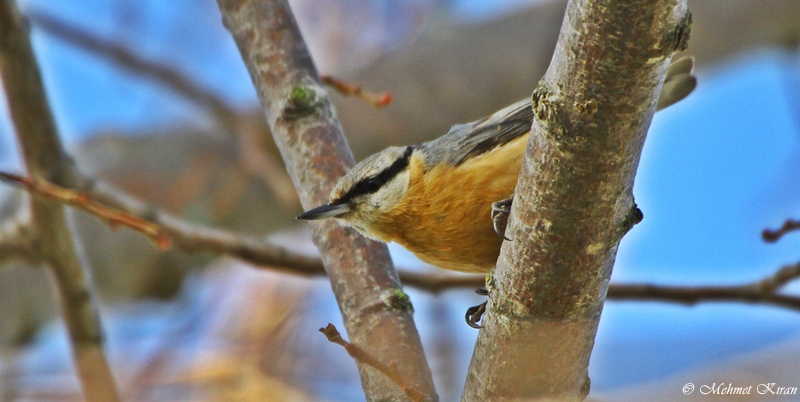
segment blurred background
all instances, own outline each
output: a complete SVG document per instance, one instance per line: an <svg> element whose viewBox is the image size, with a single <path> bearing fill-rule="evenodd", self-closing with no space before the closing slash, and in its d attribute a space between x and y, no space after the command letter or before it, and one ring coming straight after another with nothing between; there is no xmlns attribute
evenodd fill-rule
<svg viewBox="0 0 800 402"><path fill-rule="evenodd" d="M249 76L212 0L18 0L21 9L30 16L34 45L61 135L82 169L150 203L194 222L261 237L303 253L316 253L306 227L292 219L301 210L276 150L270 157L247 151L262 146L266 128ZM633 191L646 218L622 240L612 282L687 285L725 285L755 281L800 258L800 233L789 234L776 244L763 243L759 233L800 215L800 0L690 0L694 25L688 53L694 55L699 85L692 96L654 117ZM126 400L363 401L356 365L343 349L327 342L316 330L330 322L344 328L327 280L303 278L252 267L232 259L172 251L158 252L145 237L125 229L111 231L94 217L73 211L73 224L102 300L102 316L112 368ZM371 90L392 92L394 103L380 111L356 99L333 95L342 124L357 160L389 145L413 144L443 135L452 124L475 120L529 95L548 64L567 2L559 0L292 0L292 6L320 72L342 78ZM686 382L800 386L800 312L762 305L707 303L691 307L673 304L611 301L606 304L591 362L593 400L691 400L680 392ZM44 270L17 262L0 266L0 400L80 400L80 394L50 281ZM458 401L477 332L463 322L464 309L483 300L468 289L431 293L407 289L416 310L415 316L442 401ZM22 167L5 106L0 113L0 170L21 171ZM12 221L25 214L24 195L0 185L0 221ZM398 267L434 271L398 247L390 246ZM800 295L797 283L784 291ZM800 400L797 395L767 400Z"/></svg>

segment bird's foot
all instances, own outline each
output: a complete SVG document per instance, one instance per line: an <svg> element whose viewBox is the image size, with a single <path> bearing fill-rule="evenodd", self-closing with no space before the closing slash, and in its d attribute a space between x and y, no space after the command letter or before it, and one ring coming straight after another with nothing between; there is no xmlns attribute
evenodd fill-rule
<svg viewBox="0 0 800 402"><path fill-rule="evenodd" d="M491 215L494 231L505 240L512 241L505 236L506 227L513 200L513 194L512 197L492 203Z"/></svg>
<svg viewBox="0 0 800 402"><path fill-rule="evenodd" d="M468 308L465 315L465 319L468 325L473 328L478 329L484 328L480 323L482 317L486 310L487 301L478 305ZM484 288L480 288L475 291L476 294L484 296L488 296L489 294L488 290Z"/></svg>

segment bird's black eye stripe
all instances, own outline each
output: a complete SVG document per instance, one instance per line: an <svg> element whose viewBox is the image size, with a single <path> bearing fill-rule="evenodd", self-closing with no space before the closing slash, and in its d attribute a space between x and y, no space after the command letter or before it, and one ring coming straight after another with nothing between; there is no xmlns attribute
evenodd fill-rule
<svg viewBox="0 0 800 402"><path fill-rule="evenodd" d="M402 156L389 166L377 175L368 177L363 179L350 189L346 194L336 201L342 203L347 202L354 197L365 194L370 194L379 190L383 185L391 180L408 166L414 147L408 146Z"/></svg>

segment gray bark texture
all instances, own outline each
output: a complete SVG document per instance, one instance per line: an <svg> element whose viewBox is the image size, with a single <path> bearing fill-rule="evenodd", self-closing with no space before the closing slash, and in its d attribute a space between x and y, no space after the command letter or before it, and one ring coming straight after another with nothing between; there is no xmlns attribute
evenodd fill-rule
<svg viewBox="0 0 800 402"><path fill-rule="evenodd" d="M103 336L96 304L87 275L78 255L63 206L55 202L31 196L31 242L35 258L51 268L60 299L61 312L65 322L79 381L86 400L102 402L119 400L117 389L103 349ZM73 183L67 172L72 172L73 162L64 152L50 108L39 70L30 42L27 22L19 12L13 0L0 0L0 71L14 129L22 151L26 168L29 175L67 186Z"/></svg>
<svg viewBox="0 0 800 402"><path fill-rule="evenodd" d="M303 205L307 209L327 202L330 191L337 181L354 163L334 110L306 48L294 18L285 0L218 0L224 23L236 42L249 71L271 130ZM340 308L350 340L384 363L395 362L401 374L430 400L437 400L431 375L413 319L413 307L402 289L385 245L365 238L352 229L344 227L333 221L312 222L313 240L318 248ZM371 401L407 400L401 388L372 367L358 365L367 399Z"/></svg>
<svg viewBox="0 0 800 402"><path fill-rule="evenodd" d="M472 360L463 397L464 401L541 400L583 400L589 391L588 365L619 242L627 231L641 218L633 200L632 189L641 151L671 55L685 48L692 20L684 0L621 1L617 0L571 0L568 5L554 55L546 74L531 97L535 118L506 233L512 241L504 243L497 266L489 282L490 301Z"/></svg>

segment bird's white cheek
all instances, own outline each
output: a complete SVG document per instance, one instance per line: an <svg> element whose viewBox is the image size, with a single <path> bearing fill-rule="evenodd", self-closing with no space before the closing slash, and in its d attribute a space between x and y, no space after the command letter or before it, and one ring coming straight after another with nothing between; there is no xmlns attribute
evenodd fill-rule
<svg viewBox="0 0 800 402"><path fill-rule="evenodd" d="M377 232L371 230L368 223L359 219L351 219L345 220L341 219L337 219L337 222L344 226L349 226L355 229L360 233L366 237L373 240L379 241L383 241L379 236Z"/></svg>
<svg viewBox="0 0 800 402"><path fill-rule="evenodd" d="M386 184L373 198L372 206L374 213L380 213L392 210L395 207L402 201L406 194L410 181L408 172L402 172L396 176L393 180Z"/></svg>

